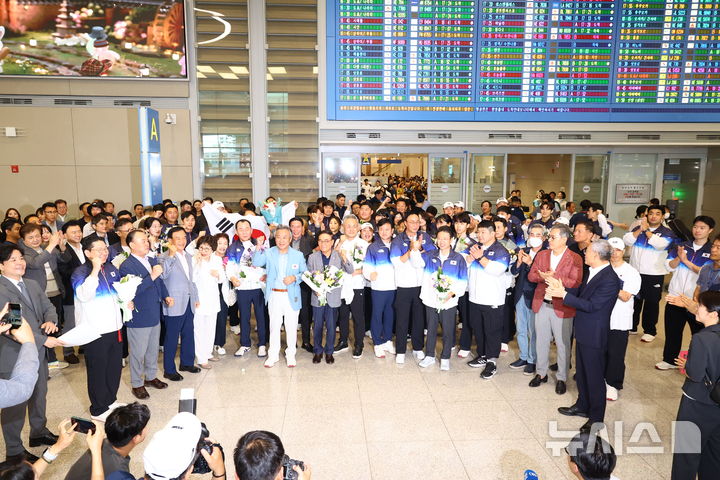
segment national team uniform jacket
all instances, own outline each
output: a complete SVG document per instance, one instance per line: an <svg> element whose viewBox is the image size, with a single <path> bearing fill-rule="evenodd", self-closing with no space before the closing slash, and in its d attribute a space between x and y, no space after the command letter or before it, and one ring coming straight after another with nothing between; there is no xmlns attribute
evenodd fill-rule
<svg viewBox="0 0 720 480"><path fill-rule="evenodd" d="M698 277L698 273L694 272L681 261L676 268L672 268L669 263L677 257L678 246L684 247L688 260L693 264L701 268L705 265L713 262L710 258L710 250L712 242L709 239L700 249L694 250L693 241L691 240L673 246L668 254L665 264L667 270L673 273L669 286L669 295L685 295L691 298L693 297Z"/></svg>
<svg viewBox="0 0 720 480"><path fill-rule="evenodd" d="M437 249L428 252L421 253L415 250L411 254L411 260L414 265L423 268L423 275L420 298L424 305L431 308L446 310L457 306L458 300L466 291L468 278L466 260L461 254L451 250L443 263L440 259L440 251ZM436 274L441 266L442 268L442 275L447 276L450 281L450 290L456 295L447 301L441 304L438 300L438 293L434 286Z"/></svg>
<svg viewBox="0 0 720 480"><path fill-rule="evenodd" d="M122 328L123 324L118 296L113 284L120 281L121 277L117 268L110 263L105 263L97 277L91 276L92 268L91 262L87 261L86 263L76 268L71 277L71 282L74 292L75 317L76 325L89 323L94 326L98 334L104 334L118 331Z"/></svg>
<svg viewBox="0 0 720 480"><path fill-rule="evenodd" d="M409 257L406 262L402 262L399 258L403 255L410 249L411 242L407 234L404 232L397 235L391 244L390 257L392 265L395 267L395 282L397 287L404 288L421 287L423 279L423 267L418 268L413 265ZM417 231L417 237L422 243L422 250L428 252L436 249L431 237L425 232Z"/></svg>
<svg viewBox="0 0 720 480"><path fill-rule="evenodd" d="M377 240L368 247L365 258L363 268L363 276L370 281L371 290L382 291L396 290L395 277L395 269L390 259L390 254L391 244L385 245L382 240ZM374 271L378 273L377 280L371 281L371 275Z"/></svg>
<svg viewBox="0 0 720 480"><path fill-rule="evenodd" d="M494 307L504 305L506 296L506 283L504 277L510 263L510 254L499 242L495 241L486 250L484 255L489 261L487 267L483 267L479 260L473 260L469 266L469 301L476 304L490 306Z"/></svg>
<svg viewBox="0 0 720 480"><path fill-rule="evenodd" d="M635 239L632 233L636 231L641 227L639 226L624 235L623 239L626 245L633 247L631 253L629 263L638 270L641 274L648 275L665 275L667 272L665 262L667 258L668 252L675 240L672 230L662 225L661 225L654 230L654 234L649 240L645 234L641 234Z"/></svg>

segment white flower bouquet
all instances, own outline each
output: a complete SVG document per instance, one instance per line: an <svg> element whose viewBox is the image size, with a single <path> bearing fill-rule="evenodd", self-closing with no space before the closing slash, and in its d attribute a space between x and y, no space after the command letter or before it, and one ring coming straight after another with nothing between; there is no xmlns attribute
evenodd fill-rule
<svg viewBox="0 0 720 480"><path fill-rule="evenodd" d="M441 265L433 276L433 288L437 296L438 306L437 311L440 312L445 303L448 299L448 294L451 290L451 286L452 282L448 276L443 274L442 267Z"/></svg>
<svg viewBox="0 0 720 480"><path fill-rule="evenodd" d="M302 279L313 291L317 293L319 302L321 306L327 305L327 294L334 289L340 287L345 273L341 270L334 266L328 266L320 270L313 272L305 271L302 275Z"/></svg>
<svg viewBox="0 0 720 480"><path fill-rule="evenodd" d="M117 255L113 258L111 262L113 266L119 270L120 267L123 262L129 257L129 253L125 251L123 251Z"/></svg>
<svg viewBox="0 0 720 480"><path fill-rule="evenodd" d="M361 245L356 245L353 250L351 256L352 261L356 269L360 268L363 264L366 253L365 249L361 248Z"/></svg>
<svg viewBox="0 0 720 480"><path fill-rule="evenodd" d="M121 278L120 281L113 283L113 287L118 295L118 302L120 305L123 315L123 321L127 322L131 320L133 316L132 309L129 308L129 303L134 299L138 287L142 282L142 278L136 275L128 274Z"/></svg>

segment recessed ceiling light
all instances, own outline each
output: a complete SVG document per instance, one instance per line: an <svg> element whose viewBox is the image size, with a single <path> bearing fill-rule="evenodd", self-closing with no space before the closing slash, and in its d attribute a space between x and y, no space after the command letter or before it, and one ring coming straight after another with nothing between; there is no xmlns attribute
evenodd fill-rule
<svg viewBox="0 0 720 480"><path fill-rule="evenodd" d="M270 74L286 74L287 72L285 68L286 67L279 66L281 67L268 67L268 70Z"/></svg>
<svg viewBox="0 0 720 480"><path fill-rule="evenodd" d="M229 68L233 73L238 74L246 75L250 73L247 67L243 66L230 66Z"/></svg>
<svg viewBox="0 0 720 480"><path fill-rule="evenodd" d="M238 77L233 73L223 72L218 74L224 79L238 79Z"/></svg>
<svg viewBox="0 0 720 480"><path fill-rule="evenodd" d="M269 80L274 80L274 79L272 75L268 73L266 76L266 79Z"/></svg>
<svg viewBox="0 0 720 480"><path fill-rule="evenodd" d="M198 64L197 69L199 72L208 73L215 73L215 71L213 67L211 66L207 66L199 65Z"/></svg>
<svg viewBox="0 0 720 480"><path fill-rule="evenodd" d="M312 72L313 74L317 74L319 73L319 69L318 66L313 66Z"/></svg>
<svg viewBox="0 0 720 480"><path fill-rule="evenodd" d="M197 78L207 78L206 75L205 75L201 72L197 72Z"/></svg>

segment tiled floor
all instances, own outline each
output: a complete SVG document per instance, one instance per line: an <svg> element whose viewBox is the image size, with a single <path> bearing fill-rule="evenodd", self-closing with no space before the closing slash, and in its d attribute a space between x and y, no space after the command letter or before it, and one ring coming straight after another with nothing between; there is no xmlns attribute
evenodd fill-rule
<svg viewBox="0 0 720 480"><path fill-rule="evenodd" d="M228 354L209 371L187 375L164 391L150 390L151 432L158 430L176 411L180 388L196 388L199 416L226 450L228 472L232 472L232 450L238 438L247 430L264 429L279 433L290 456L312 464L315 480L424 478L429 479L521 479L525 469L534 469L542 480L571 478L567 468L567 458L560 448L567 443L566 429L571 436L585 419L562 417L555 408L572 404L577 394L574 382L569 381L567 395L555 395L553 379L535 390L526 386L531 378L507 367L516 357L516 345L513 341L510 352L502 355L498 374L490 382L479 379L479 372L453 357L450 372L440 372L438 365L423 371L409 356L406 365L395 365L394 358L376 359L367 345L362 360L353 360L349 352L337 355L335 365L312 365L310 354L299 350L297 367L289 370L282 361L271 369L264 369L254 350L248 358L233 358L237 337L229 333ZM663 341L662 332L652 344L641 344L638 336L630 337L625 388L617 402L608 406L606 419L610 439L620 455L615 474L623 480L670 477L671 454L639 452L637 448L662 446L669 452L670 428L679 403L682 378L677 371L659 372L652 367L661 357ZM84 366L72 366L54 375L50 382L48 417L52 431L65 416L89 416ZM63 478L66 469L84 448L80 438L48 470L46 478ZM119 400L131 401L128 369L124 369ZM133 453L132 470L139 477L142 473L142 445ZM655 431L633 430L643 422L651 422ZM42 448L30 449L40 455Z"/></svg>

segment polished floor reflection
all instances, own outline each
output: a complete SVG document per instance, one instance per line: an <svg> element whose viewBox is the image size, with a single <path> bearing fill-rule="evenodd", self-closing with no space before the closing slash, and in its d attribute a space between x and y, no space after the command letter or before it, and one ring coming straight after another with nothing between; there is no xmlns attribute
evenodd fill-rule
<svg viewBox="0 0 720 480"><path fill-rule="evenodd" d="M574 382L568 381L568 393L560 397L554 393L554 379L534 390L526 386L531 378L507 367L516 357L516 343L500 358L498 374L489 381L480 380L478 371L453 357L450 372L440 372L438 364L424 371L409 357L405 365L395 365L394 357L375 359L367 338L364 357L354 361L349 352L336 355L335 365L312 364L312 355L298 349L297 368L287 368L283 360L271 369L264 368L255 350L244 358L234 358L238 338L229 332L226 356L210 370L195 374L184 373L185 379L161 391L150 389L151 431L155 432L177 411L180 388L196 388L199 418L208 425L212 437L225 447L229 477L233 479L232 450L238 438L247 430L264 429L279 433L290 456L308 462L314 469L313 479L379 480L404 478L445 479L521 479L526 468L535 470L541 479L571 479L562 447L585 419L562 417L555 408L572 404L577 394ZM661 372L652 368L661 358L663 339L661 318L658 338L651 344L641 344L638 336L631 336L626 359L628 370L620 399L608 406L606 418L610 440L620 455L615 473L621 480L669 478L671 462L669 451L671 427L681 396L682 377L677 370ZM48 419L52 431L63 418L73 415L89 416L84 367L81 363L54 374L49 384ZM66 468L80 455L84 439L77 439L48 470L45 478L63 478ZM124 369L119 401L131 402L128 368ZM132 472L137 478L142 475L142 445L132 454ZM43 448L29 449L39 456Z"/></svg>

